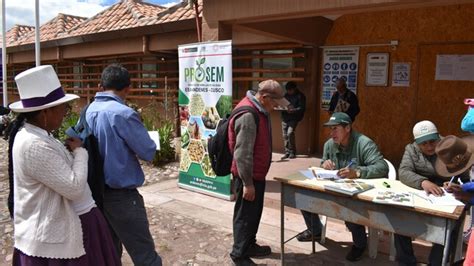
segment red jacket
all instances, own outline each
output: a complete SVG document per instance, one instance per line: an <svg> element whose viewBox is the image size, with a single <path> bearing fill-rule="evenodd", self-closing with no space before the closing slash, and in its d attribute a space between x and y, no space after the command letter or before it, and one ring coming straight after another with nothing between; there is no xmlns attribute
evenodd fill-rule
<svg viewBox="0 0 474 266"><path fill-rule="evenodd" d="M255 180L264 181L270 167L271 159L272 148L271 138L271 134L269 126L269 119L266 115L259 111L253 102L247 97L243 98L235 108L242 106L250 106L254 108L257 112L259 116L259 123L253 151L253 163L254 167L253 172L253 179ZM233 154L236 143L236 137L234 129L234 123L235 118L233 118L229 124L230 127L228 132L229 146L230 150ZM232 163L231 171L234 176L239 176L236 159Z"/></svg>

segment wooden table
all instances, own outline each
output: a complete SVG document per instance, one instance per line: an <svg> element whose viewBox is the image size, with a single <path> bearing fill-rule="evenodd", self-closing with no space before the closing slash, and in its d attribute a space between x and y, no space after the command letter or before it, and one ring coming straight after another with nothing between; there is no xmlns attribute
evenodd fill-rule
<svg viewBox="0 0 474 266"><path fill-rule="evenodd" d="M308 182L306 177L299 173L283 178L277 177L273 178L281 183L281 264L284 265L284 244L286 243L284 233L284 207L287 206L355 223L390 232L408 236L444 245L443 265L448 265L448 254L451 235L456 227L460 228L457 239L455 257L460 257L460 251L462 247L462 226L465 215L464 206L457 206L453 213L442 212L431 209L418 207L406 207L373 203L371 197L360 194L352 197L338 193L327 191L321 186L312 185L316 182ZM369 255L373 250L373 246L369 244Z"/></svg>

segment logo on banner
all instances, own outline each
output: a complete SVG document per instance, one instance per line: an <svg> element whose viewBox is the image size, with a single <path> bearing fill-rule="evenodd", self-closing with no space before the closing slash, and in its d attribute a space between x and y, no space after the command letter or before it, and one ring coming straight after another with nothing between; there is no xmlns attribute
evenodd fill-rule
<svg viewBox="0 0 474 266"><path fill-rule="evenodd" d="M206 58L198 58L195 62L197 66L195 67L185 68L184 70L185 82L197 82L199 83L204 81L209 82L224 82L224 66L213 66L205 67L203 66L206 61Z"/></svg>

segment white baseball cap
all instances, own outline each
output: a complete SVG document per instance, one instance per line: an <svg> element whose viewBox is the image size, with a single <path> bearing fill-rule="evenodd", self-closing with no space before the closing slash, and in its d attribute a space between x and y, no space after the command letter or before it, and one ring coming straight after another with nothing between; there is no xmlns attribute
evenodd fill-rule
<svg viewBox="0 0 474 266"><path fill-rule="evenodd" d="M416 143L419 144L431 140L438 140L440 139L438 131L434 123L430 121L426 120L417 123L413 128L413 135Z"/></svg>

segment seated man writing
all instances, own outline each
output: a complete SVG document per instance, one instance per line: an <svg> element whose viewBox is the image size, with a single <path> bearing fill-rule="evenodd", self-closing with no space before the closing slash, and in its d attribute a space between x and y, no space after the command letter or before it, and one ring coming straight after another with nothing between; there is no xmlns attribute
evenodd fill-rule
<svg viewBox="0 0 474 266"><path fill-rule="evenodd" d="M418 189L423 190L428 194L439 196L443 195L443 182L450 180L438 174L435 168L435 164L437 157L435 152L436 146L440 141L440 137L436 126L430 121L425 120L417 123L413 129L414 142L407 145L398 171L400 181L406 185ZM417 262L412 247L412 241L411 237L394 234L395 240L396 258L400 265L416 265ZM434 243L429 256L429 265L441 265L442 261L444 246ZM465 172L460 175L463 182L469 181L469 173Z"/></svg>
<svg viewBox="0 0 474 266"><path fill-rule="evenodd" d="M388 176L388 166L378 148L376 144L369 138L359 133L352 130L352 122L350 118L347 114L341 112L337 112L332 114L328 122L323 125L330 128L330 139L325 143L321 165L325 169L332 170L339 169L338 173L339 177L352 179L361 178L365 179L372 178L383 178ZM364 226L348 222L345 224L351 232L354 244L345 258L350 261L356 261L361 258L367 246L367 236ZM320 237L322 226L318 215L306 211L302 211L304 219L308 229L299 234L297 238L300 241L311 241L312 232L316 238Z"/></svg>

